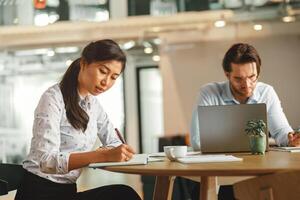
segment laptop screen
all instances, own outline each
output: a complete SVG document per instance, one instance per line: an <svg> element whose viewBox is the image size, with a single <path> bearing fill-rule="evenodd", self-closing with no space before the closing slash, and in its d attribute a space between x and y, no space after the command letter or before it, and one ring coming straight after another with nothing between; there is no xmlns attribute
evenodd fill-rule
<svg viewBox="0 0 300 200"><path fill-rule="evenodd" d="M237 104L235 105L229 105L207 106L198 106L199 134L200 132L200 148L203 153L224 152L246 152L250 151L249 140L248 135L244 132L247 121L252 120L257 120L261 119L267 124L266 104ZM268 141L268 137L266 137L267 143ZM268 148L268 142L267 145Z"/></svg>

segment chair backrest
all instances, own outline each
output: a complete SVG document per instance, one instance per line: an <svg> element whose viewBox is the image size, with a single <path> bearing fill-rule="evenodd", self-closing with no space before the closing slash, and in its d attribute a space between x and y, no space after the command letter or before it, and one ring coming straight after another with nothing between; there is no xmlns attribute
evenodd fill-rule
<svg viewBox="0 0 300 200"><path fill-rule="evenodd" d="M0 163L0 196L3 195L7 194L9 191L16 190L19 186L20 185L24 175L24 170L22 166L23 165L12 164L8 164Z"/></svg>
<svg viewBox="0 0 300 200"><path fill-rule="evenodd" d="M239 182L234 185L234 195L237 200L296 200L300 200L300 171L296 171L294 172L277 173L275 174L267 175L254 178Z"/></svg>

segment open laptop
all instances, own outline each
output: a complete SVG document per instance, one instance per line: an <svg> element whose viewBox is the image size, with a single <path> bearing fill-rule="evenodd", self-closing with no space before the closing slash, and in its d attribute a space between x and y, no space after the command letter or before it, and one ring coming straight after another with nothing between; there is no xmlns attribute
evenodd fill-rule
<svg viewBox="0 0 300 200"><path fill-rule="evenodd" d="M229 152L250 152L249 139L247 135L244 130L246 124L248 120L257 120L261 119L267 124L266 104L239 104L237 105L229 105L207 106L198 106L198 118L199 122L200 142L201 153ZM267 143L266 142L268 148L268 137L266 137Z"/></svg>

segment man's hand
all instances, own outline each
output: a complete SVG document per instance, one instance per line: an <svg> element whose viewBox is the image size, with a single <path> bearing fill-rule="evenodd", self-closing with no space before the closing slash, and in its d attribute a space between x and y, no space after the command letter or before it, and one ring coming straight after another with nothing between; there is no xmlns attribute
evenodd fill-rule
<svg viewBox="0 0 300 200"><path fill-rule="evenodd" d="M299 147L300 145L300 133L298 132L290 132L288 135L288 145L294 147Z"/></svg>

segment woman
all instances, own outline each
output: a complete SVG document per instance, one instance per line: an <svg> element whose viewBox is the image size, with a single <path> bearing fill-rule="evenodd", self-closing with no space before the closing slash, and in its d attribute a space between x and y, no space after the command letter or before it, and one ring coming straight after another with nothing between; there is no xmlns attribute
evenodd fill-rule
<svg viewBox="0 0 300 200"><path fill-rule="evenodd" d="M115 42L111 40L101 40L91 43L84 48L81 58L79 58L72 63L65 73L60 83L51 87L43 94L35 111L34 117L33 134L30 152L23 164L25 171L25 177L23 182L17 192L15 200L48 200L63 199L67 200L72 199L80 200L85 199L93 200L124 199L141 199L132 188L124 185L113 185L101 187L95 189L77 193L76 188L76 181L81 172L81 168L95 162L124 161L131 159L134 153L133 149L129 146L122 143L114 132L113 126L95 96L100 94L111 88L124 69L125 68L126 58L123 52ZM104 147L93 151L92 149L98 135Z"/></svg>

